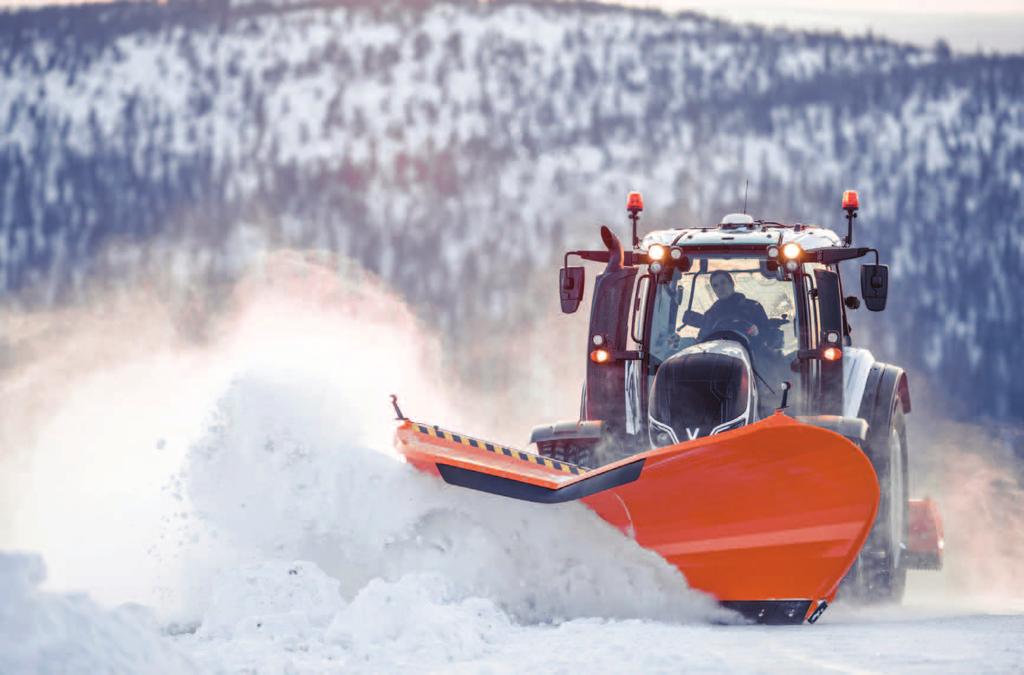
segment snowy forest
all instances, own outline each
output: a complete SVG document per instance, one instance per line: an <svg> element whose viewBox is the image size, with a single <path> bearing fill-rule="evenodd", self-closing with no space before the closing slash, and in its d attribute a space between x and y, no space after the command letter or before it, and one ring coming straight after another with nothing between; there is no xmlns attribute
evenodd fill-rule
<svg viewBox="0 0 1024 675"><path fill-rule="evenodd" d="M838 204L843 190L857 188L862 200L856 242L878 247L893 276L889 308L884 314L855 313L855 340L928 382L957 382L949 397L963 416L1024 420L1024 368L1008 343L1020 337L1024 307L1024 57L954 53L942 42L927 50L882 39L736 25L695 14L667 14L585 3L519 2L170 2L53 8L0 14L0 309L70 303L96 279L229 282L259 250L271 247L320 248L351 259L384 279L449 335L465 320L539 322L556 302L555 271L565 246L597 245L597 224L610 223L625 233L624 195L640 189L647 200L644 228L706 225L741 207L747 180L750 210L756 217L846 227ZM852 266L845 283L857 284Z"/></svg>

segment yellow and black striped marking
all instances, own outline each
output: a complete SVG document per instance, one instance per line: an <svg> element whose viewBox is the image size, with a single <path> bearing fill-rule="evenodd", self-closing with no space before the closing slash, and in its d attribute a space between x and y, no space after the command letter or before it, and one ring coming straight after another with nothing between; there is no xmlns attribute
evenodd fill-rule
<svg viewBox="0 0 1024 675"><path fill-rule="evenodd" d="M435 425L427 425L419 423L414 423L416 430L423 434L475 448L538 465L554 469L569 474L580 475L587 471L578 466L532 453L521 451L482 440L472 438L441 429Z"/></svg>

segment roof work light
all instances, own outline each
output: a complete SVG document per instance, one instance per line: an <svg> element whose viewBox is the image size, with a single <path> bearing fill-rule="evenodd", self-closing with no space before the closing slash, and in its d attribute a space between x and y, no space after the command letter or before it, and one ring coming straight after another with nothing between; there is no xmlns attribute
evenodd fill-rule
<svg viewBox="0 0 1024 675"><path fill-rule="evenodd" d="M848 190L843 193L842 204L842 208L846 211L848 224L848 233L845 239L845 244L848 246L852 245L853 237L853 222L857 217L857 212L859 208L859 196L857 190Z"/></svg>
<svg viewBox="0 0 1024 675"><path fill-rule="evenodd" d="M644 208L642 193L635 191L628 193L627 200L627 211L631 213L641 212Z"/></svg>
<svg viewBox="0 0 1024 675"><path fill-rule="evenodd" d="M632 224L632 245L635 250L639 245L640 241L637 235L637 229L640 211L642 213L644 206L642 196L640 192L634 191L628 193L627 200L627 211Z"/></svg>

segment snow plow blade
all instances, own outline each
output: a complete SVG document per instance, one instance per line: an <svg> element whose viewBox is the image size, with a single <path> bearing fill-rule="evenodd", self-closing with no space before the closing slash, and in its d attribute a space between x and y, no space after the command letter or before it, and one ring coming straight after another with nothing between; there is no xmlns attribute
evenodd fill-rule
<svg viewBox="0 0 1024 675"><path fill-rule="evenodd" d="M855 560L871 529L879 499L879 487L872 465L855 443L836 433L778 414L737 430L643 452L623 460L591 470L405 419L396 432L397 447L411 464L453 485L544 504L579 500L643 546L658 553L684 574L690 586L715 596L721 603L763 623L795 623L815 619L834 598L839 583Z"/></svg>

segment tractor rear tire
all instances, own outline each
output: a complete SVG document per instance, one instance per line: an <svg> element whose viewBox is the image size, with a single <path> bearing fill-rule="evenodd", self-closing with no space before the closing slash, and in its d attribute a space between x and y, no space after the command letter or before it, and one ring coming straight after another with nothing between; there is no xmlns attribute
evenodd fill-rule
<svg viewBox="0 0 1024 675"><path fill-rule="evenodd" d="M905 418L898 396L892 403L893 409L888 416L891 422L883 433L870 433L866 452L875 470L880 486L879 506L874 526L858 558L844 581L844 588L854 600L866 604L897 603L901 601L905 590L907 569L901 556L908 538L909 524L907 445Z"/></svg>

